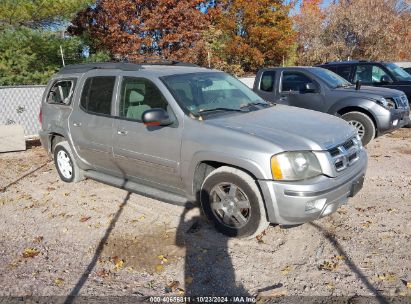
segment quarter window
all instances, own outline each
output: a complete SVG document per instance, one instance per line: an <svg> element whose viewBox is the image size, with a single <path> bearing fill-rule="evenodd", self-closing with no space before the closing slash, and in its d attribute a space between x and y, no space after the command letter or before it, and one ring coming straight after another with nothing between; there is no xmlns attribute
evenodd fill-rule
<svg viewBox="0 0 411 304"><path fill-rule="evenodd" d="M275 71L265 71L262 76L260 86L260 90L268 92L272 92L274 87L275 75Z"/></svg>
<svg viewBox="0 0 411 304"><path fill-rule="evenodd" d="M120 103L119 116L125 118L140 121L142 120L142 114L146 111L153 108L161 108L167 111L168 110L167 103L160 91L152 82L144 78L124 77L122 82Z"/></svg>
<svg viewBox="0 0 411 304"><path fill-rule="evenodd" d="M114 76L105 76L101 77L92 77L87 79L84 85L82 94L81 99L81 107L87 111L93 113L99 114L110 115L111 111L112 98L114 90L115 78Z"/></svg>
<svg viewBox="0 0 411 304"><path fill-rule="evenodd" d="M66 104L66 105L70 103L74 85L72 80L62 80L64 81L60 81L56 82L50 90L47 99L48 103L62 104Z"/></svg>

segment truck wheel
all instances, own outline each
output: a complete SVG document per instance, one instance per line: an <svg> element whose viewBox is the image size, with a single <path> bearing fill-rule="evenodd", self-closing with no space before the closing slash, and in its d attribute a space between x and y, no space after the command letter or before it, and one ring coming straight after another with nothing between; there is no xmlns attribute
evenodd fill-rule
<svg viewBox="0 0 411 304"><path fill-rule="evenodd" d="M218 231L230 237L247 237L251 238L258 235L266 229L268 225L263 199L254 179L244 172L231 167L223 166L211 172L204 181L201 188L200 201L204 212L207 217L215 226Z"/></svg>
<svg viewBox="0 0 411 304"><path fill-rule="evenodd" d="M81 181L84 177L83 176L83 170L80 169L75 162L71 149L67 141L63 141L56 144L54 148L54 160L57 171L60 177L63 181L68 183Z"/></svg>
<svg viewBox="0 0 411 304"><path fill-rule="evenodd" d="M374 124L371 118L367 115L361 112L350 112L343 115L342 114L342 118L345 120L357 130L359 136L360 136L362 143L364 146L366 145L375 137L376 133Z"/></svg>

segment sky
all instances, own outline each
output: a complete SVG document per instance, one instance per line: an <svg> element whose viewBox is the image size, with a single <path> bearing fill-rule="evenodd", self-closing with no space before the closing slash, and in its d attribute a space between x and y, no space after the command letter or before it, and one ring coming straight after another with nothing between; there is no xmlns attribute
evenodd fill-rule
<svg viewBox="0 0 411 304"><path fill-rule="evenodd" d="M335 0L323 0L321 6L322 8L326 7ZM293 15L298 13L299 11L299 4L301 3L298 3L296 7L295 7L291 13Z"/></svg>

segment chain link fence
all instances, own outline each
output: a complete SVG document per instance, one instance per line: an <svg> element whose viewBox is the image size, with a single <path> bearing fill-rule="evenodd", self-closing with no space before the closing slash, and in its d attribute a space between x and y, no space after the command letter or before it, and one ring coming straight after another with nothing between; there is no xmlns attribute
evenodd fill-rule
<svg viewBox="0 0 411 304"><path fill-rule="evenodd" d="M29 86L0 86L0 125L5 125L18 124L23 126L26 139L37 138L40 125L38 118L43 93L45 89L45 86L35 85Z"/></svg>

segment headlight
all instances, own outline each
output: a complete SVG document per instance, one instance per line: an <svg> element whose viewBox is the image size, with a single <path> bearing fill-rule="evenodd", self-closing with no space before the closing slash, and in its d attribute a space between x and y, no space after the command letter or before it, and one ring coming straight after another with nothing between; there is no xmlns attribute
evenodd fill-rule
<svg viewBox="0 0 411 304"><path fill-rule="evenodd" d="M391 109L395 108L396 106L395 102L391 99L382 98L378 100L376 100L377 104L378 104L386 109L390 110Z"/></svg>
<svg viewBox="0 0 411 304"><path fill-rule="evenodd" d="M271 168L273 179L278 180L284 180L291 181L307 179L322 174L321 167L317 158L312 152L303 151L301 152L287 152L275 155L271 159Z"/></svg>

